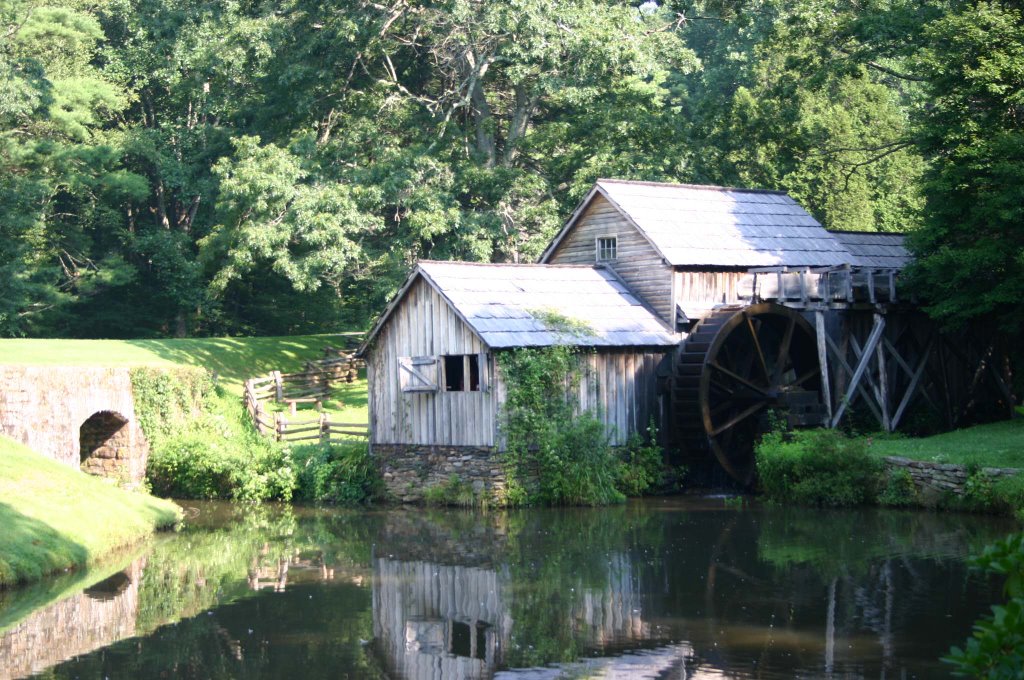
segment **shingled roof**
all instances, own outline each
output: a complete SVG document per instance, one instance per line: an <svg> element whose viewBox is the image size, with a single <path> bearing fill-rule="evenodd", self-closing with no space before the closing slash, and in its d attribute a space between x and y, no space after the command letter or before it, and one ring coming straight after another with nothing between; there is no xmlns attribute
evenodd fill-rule
<svg viewBox="0 0 1024 680"><path fill-rule="evenodd" d="M911 261L912 257L904 243L905 239L903 234L891 233L830 231L829 233L842 244L852 257L850 262L852 266L901 269Z"/></svg>
<svg viewBox="0 0 1024 680"><path fill-rule="evenodd" d="M371 342L411 285L419 276L436 289L490 348L536 347L560 344L603 347L650 346L674 346L678 341L664 324L606 268L574 265L524 265L421 261L373 329L364 346Z"/></svg>
<svg viewBox="0 0 1024 680"><path fill-rule="evenodd" d="M600 179L590 194L545 252L541 261L545 261L572 227L595 194L601 194L635 226L671 266L750 267L777 266L833 266L851 263L849 251L793 199L783 192L690 185Z"/></svg>

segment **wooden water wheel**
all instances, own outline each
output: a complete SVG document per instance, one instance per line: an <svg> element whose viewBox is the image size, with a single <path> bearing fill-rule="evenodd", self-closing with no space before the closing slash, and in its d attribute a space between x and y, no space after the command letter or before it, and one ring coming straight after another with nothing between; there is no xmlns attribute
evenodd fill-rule
<svg viewBox="0 0 1024 680"><path fill-rule="evenodd" d="M786 419L791 426L820 425L823 419L819 395L821 376L814 328L798 313L782 305L763 303L749 306L731 306L719 308L701 321L683 343L677 362L674 399L674 411L681 441L690 453L711 451L730 476L743 485L750 485L754 474L753 449L758 437L770 427L771 414Z"/></svg>

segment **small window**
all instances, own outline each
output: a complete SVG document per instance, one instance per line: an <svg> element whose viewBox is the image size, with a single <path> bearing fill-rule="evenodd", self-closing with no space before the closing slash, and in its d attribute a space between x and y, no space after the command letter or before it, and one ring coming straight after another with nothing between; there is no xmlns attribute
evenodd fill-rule
<svg viewBox="0 0 1024 680"><path fill-rule="evenodd" d="M599 237L597 240L597 261L602 262L615 260L617 256L617 237Z"/></svg>
<svg viewBox="0 0 1024 680"><path fill-rule="evenodd" d="M473 353L472 355L447 355L443 356L444 364L445 391L481 391L481 386L479 356Z"/></svg>

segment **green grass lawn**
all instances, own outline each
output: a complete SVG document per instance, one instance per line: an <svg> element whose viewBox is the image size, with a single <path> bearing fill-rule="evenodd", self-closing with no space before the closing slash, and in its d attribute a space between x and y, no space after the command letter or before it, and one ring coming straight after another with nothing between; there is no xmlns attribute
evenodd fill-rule
<svg viewBox="0 0 1024 680"><path fill-rule="evenodd" d="M976 426L924 438L872 439L870 451L878 456L900 456L917 460L987 467L1011 467L1024 468L1024 417L1016 419Z"/></svg>
<svg viewBox="0 0 1024 680"><path fill-rule="evenodd" d="M156 529L173 525L180 519L180 509L173 503L140 493L124 491L97 477L93 477L40 455L20 444L0 435L0 580L0 587L36 580L47 574L85 566L117 549L138 542Z"/></svg>
<svg viewBox="0 0 1024 680"><path fill-rule="evenodd" d="M227 390L240 394L245 379L276 370L291 372L299 370L307 360L321 358L324 346L347 346L353 343L351 334L273 337L119 340L20 339L0 340L0 364L119 366L168 366L179 365L202 366L216 372Z"/></svg>

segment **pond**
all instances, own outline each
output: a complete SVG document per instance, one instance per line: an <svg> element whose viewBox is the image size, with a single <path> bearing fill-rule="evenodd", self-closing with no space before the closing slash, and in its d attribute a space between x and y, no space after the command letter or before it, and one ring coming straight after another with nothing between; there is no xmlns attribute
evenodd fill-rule
<svg viewBox="0 0 1024 680"><path fill-rule="evenodd" d="M48 678L449 678L663 677L682 678L936 678L950 675L938 658L969 634L973 620L1000 598L1000 584L968 569L964 557L1014 529L1013 523L987 517L902 511L826 511L769 507L722 498L673 498L639 501L612 508L481 512L404 508L358 511L186 502L188 526L116 560L26 589L0 593L0 678L43 674Z"/></svg>

